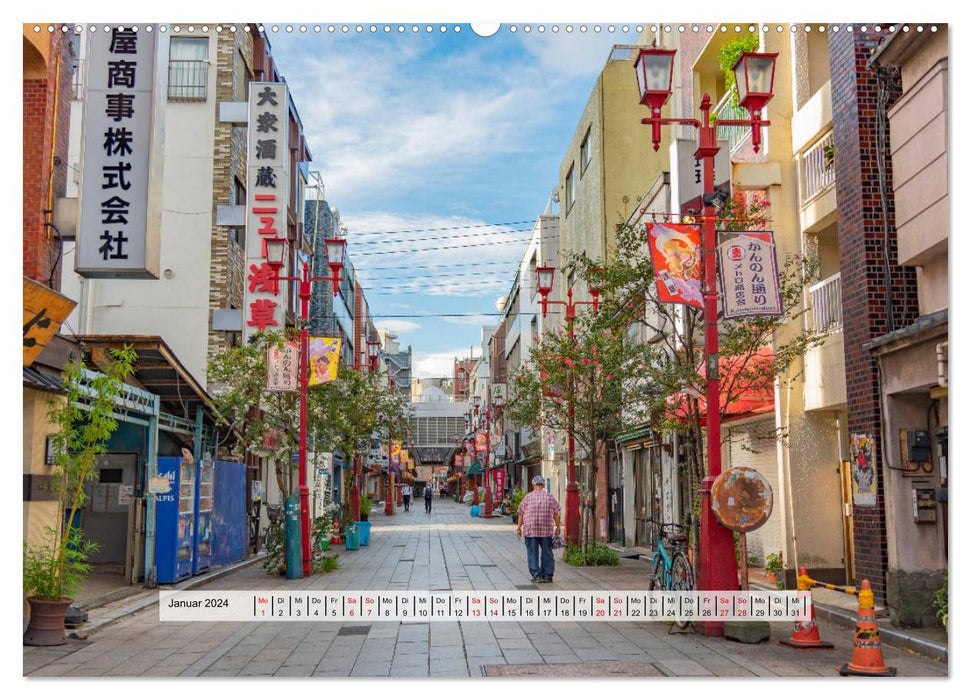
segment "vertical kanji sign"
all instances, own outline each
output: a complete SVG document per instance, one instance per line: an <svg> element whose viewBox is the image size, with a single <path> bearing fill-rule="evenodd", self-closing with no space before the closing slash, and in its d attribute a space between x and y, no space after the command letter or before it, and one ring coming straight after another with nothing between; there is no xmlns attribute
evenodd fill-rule
<svg viewBox="0 0 971 700"><path fill-rule="evenodd" d="M267 390L275 392L280 391L296 391L298 382L297 371L299 363L299 353L297 343L293 342L286 342L281 346L271 345L267 351Z"/></svg>
<svg viewBox="0 0 971 700"><path fill-rule="evenodd" d="M90 32L88 36L86 68L86 96L83 115L83 148L81 166L81 193L75 270L82 276L95 278L118 277L158 279L164 136L163 117L167 82L164 62L158 57L167 53L168 41L155 27L140 26L137 31L130 27L114 27L109 31Z"/></svg>
<svg viewBox="0 0 971 700"><path fill-rule="evenodd" d="M719 269L722 292L722 306L725 319L755 316L780 316L783 312L781 300L774 242L772 232L743 232L718 246Z"/></svg>
<svg viewBox="0 0 971 700"><path fill-rule="evenodd" d="M245 288L244 321L244 339L261 330L282 330L286 305L286 282L274 282L266 256L265 239L270 238L286 238L289 195L289 150L288 89L286 83L250 83L249 95L247 163L246 256L247 284ZM286 276L287 272L286 264L279 274Z"/></svg>

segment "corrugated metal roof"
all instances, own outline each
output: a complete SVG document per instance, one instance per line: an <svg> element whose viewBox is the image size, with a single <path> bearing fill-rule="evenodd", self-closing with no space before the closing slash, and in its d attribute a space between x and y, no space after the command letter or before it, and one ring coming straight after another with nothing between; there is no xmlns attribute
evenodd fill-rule
<svg viewBox="0 0 971 700"><path fill-rule="evenodd" d="M23 381L25 386L45 391L60 393L64 392L63 383L59 377L45 374L33 369L29 367L23 367Z"/></svg>

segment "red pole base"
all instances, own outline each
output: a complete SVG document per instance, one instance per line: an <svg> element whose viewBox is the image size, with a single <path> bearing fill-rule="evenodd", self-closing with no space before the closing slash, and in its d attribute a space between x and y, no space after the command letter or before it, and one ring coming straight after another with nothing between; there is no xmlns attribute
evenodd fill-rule
<svg viewBox="0 0 971 700"><path fill-rule="evenodd" d="M309 515L309 491L307 485L301 485L299 489L301 513L302 560L303 577L307 577L311 575L311 568L312 560Z"/></svg>
<svg viewBox="0 0 971 700"><path fill-rule="evenodd" d="M565 520L565 543L575 546L579 544L580 532L579 499L579 491L576 483L571 481L566 487Z"/></svg>
<svg viewBox="0 0 971 700"><path fill-rule="evenodd" d="M480 514L483 518L492 518L493 502L492 493L491 488L487 485L485 489L484 498L484 504L485 512Z"/></svg>
<svg viewBox="0 0 971 700"><path fill-rule="evenodd" d="M711 508L711 486L715 479L710 476L703 480L701 490L701 526L699 542L698 590L719 591L739 591L737 563L735 557L733 532L719 524ZM714 622L706 622L701 625L703 633L707 636L724 636L724 623Z"/></svg>
<svg viewBox="0 0 971 700"><path fill-rule="evenodd" d="M350 513L352 517L352 521L360 518L360 490L357 481L357 477L355 474L350 491Z"/></svg>

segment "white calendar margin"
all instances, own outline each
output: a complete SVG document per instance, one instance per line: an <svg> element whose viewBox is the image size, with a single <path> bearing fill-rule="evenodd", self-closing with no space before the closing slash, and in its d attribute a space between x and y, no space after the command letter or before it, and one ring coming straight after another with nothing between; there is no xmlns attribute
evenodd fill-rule
<svg viewBox="0 0 971 700"><path fill-rule="evenodd" d="M203 591L161 590L159 594L159 621L165 622L210 621L336 622L511 621L625 621L739 621L752 620L790 622L808 620L811 614L811 593L806 591L695 591L687 592L603 591Z"/></svg>

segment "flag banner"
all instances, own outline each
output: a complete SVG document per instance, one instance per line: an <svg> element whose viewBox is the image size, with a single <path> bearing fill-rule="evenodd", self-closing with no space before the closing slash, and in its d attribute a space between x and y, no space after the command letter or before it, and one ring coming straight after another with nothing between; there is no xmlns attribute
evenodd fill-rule
<svg viewBox="0 0 971 700"><path fill-rule="evenodd" d="M297 390L298 345L294 342L287 342L280 346L272 346L267 349L267 390L272 392L293 391Z"/></svg>
<svg viewBox="0 0 971 700"><path fill-rule="evenodd" d="M703 309L703 300L700 265L700 228L694 225L659 223L647 224L648 239L655 276L659 301L666 303L679 303Z"/></svg>
<svg viewBox="0 0 971 700"><path fill-rule="evenodd" d="M722 296L722 310L725 318L738 318L754 316L781 316L783 312L781 299L774 241L772 232L758 231L754 232L742 232L718 245L718 258Z"/></svg>
<svg viewBox="0 0 971 700"><path fill-rule="evenodd" d="M854 506L871 507L876 507L876 488L875 469L873 463L873 438L865 434L850 434L850 451L852 475L852 501Z"/></svg>
<svg viewBox="0 0 971 700"><path fill-rule="evenodd" d="M486 447L486 434L481 432L476 434L475 439L475 452L485 452L487 448Z"/></svg>
<svg viewBox="0 0 971 700"><path fill-rule="evenodd" d="M311 386L335 380L339 363L341 347L341 338L310 338L309 343L310 378L307 384Z"/></svg>

